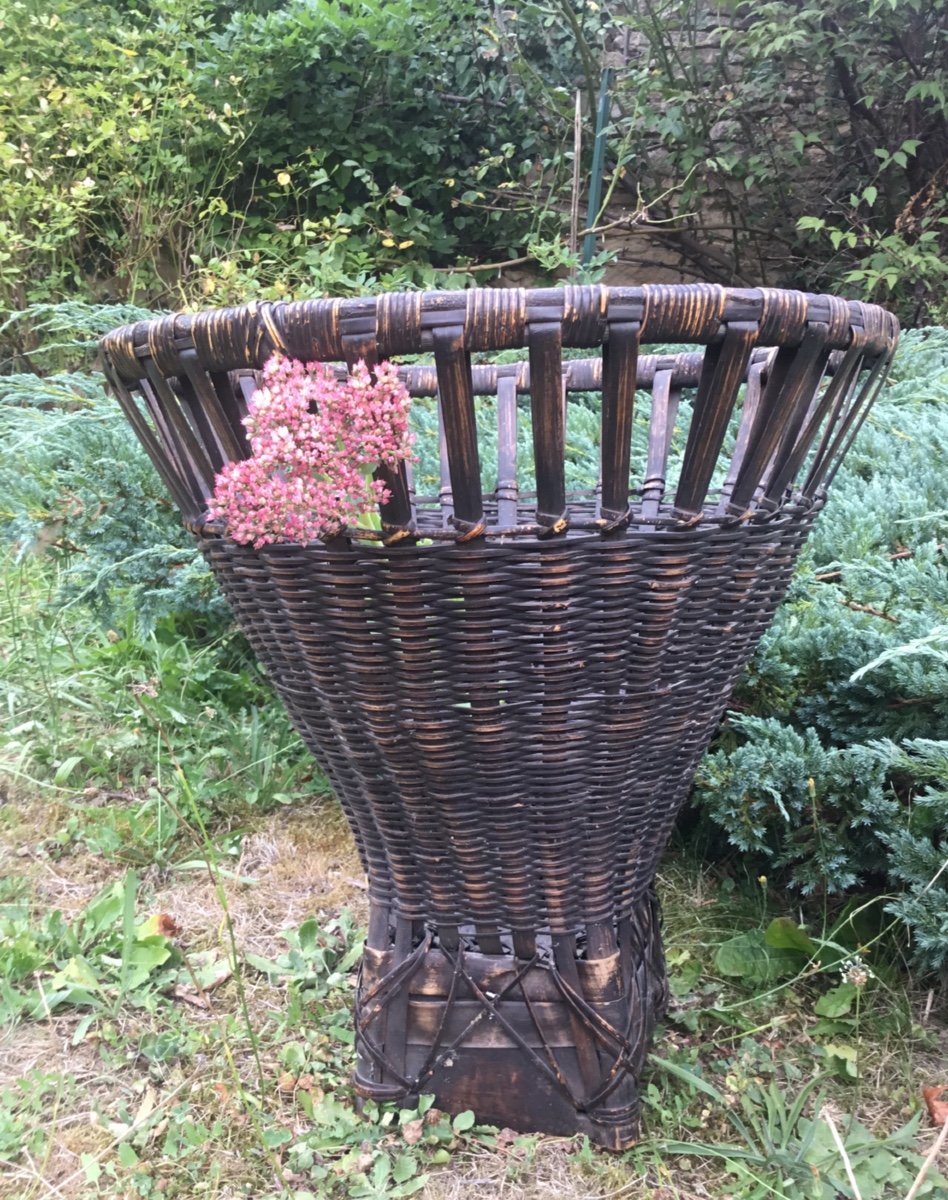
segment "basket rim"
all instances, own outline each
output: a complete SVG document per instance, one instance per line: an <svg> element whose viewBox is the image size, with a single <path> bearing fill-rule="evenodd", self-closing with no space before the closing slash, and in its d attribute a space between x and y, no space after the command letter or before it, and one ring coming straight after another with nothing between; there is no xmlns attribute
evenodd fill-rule
<svg viewBox="0 0 948 1200"><path fill-rule="evenodd" d="M294 338L314 339L320 352L307 361L345 361L353 345L376 346L381 358L429 351L433 329L460 326L469 349L480 352L525 347L531 325L558 321L564 330L564 345L590 348L607 342L609 323L623 320L640 322L643 345L679 344L708 345L717 341L728 324L751 321L761 326L760 345L794 346L801 340L809 322L826 323L832 349L847 349L856 330L865 333L870 354L892 351L900 332L897 318L881 305L820 293L777 288L735 288L718 285L682 283L621 286L568 284L557 288L476 288L452 290L382 292L368 296L249 302L243 305L167 314L117 327L101 337L99 344L112 369L129 382L141 376L138 359L161 356L162 346L177 353L193 348L209 366L217 355L224 359L242 358L245 367L259 366L275 351L291 354Z"/></svg>

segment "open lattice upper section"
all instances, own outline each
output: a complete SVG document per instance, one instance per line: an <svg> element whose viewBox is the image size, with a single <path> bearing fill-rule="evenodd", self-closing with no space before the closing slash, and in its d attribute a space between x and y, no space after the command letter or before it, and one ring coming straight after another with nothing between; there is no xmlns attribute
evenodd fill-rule
<svg viewBox="0 0 948 1200"><path fill-rule="evenodd" d="M476 289L464 292L400 293L367 298L255 304L128 325L102 339L106 372L132 424L190 525L201 526L218 470L249 452L242 422L258 369L275 350L301 360L347 364L430 355L433 365L410 363L401 372L413 396L437 396L440 481L436 494L417 495L410 469L382 473L392 496L381 512L384 541L568 536L572 534L764 519L790 497L804 503L818 497L856 433L884 377L899 335L896 319L877 306L790 291L726 289L708 284L632 288ZM574 402L588 408L594 392L600 461L579 484L567 478L569 413ZM526 347L524 362L472 366L472 357ZM525 427L530 428L531 461L526 472L516 450ZM481 455L489 432L496 479L485 480ZM662 346L704 346L704 352L661 354ZM595 358L563 357L578 348L602 347Z"/></svg>

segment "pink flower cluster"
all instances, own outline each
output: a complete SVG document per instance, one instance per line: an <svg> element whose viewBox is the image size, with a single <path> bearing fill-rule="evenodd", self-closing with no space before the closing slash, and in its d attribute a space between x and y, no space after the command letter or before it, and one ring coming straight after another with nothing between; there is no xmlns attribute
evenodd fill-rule
<svg viewBox="0 0 948 1200"><path fill-rule="evenodd" d="M411 456L412 437L407 426L411 400L392 363L382 363L371 373L361 360L344 380L337 380L331 367L317 363L305 363L276 354L263 367L263 386L251 397L244 423L250 437L251 458L229 464L218 474L208 512L211 520L223 520L233 540L258 547L275 542L306 542L338 533L350 526L380 527L376 505L389 499L388 488L371 476L380 462L394 467Z"/></svg>

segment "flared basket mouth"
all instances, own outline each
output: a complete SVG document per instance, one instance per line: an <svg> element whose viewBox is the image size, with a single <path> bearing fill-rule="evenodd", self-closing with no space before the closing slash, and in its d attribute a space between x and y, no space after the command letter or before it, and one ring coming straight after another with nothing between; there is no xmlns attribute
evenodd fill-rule
<svg viewBox="0 0 948 1200"><path fill-rule="evenodd" d="M190 528L209 537L226 531L207 519L218 473L251 454L244 421L264 365L273 354L335 365L340 377L358 362L394 361L411 397L416 460L376 471L388 498L379 507L378 528L324 529L323 540L420 546L469 541L612 536L626 530L663 532L775 519L783 508L809 509L819 502L884 381L899 336L896 318L879 307L828 296L770 289L738 290L702 284L629 288L475 289L465 292L393 293L367 298L256 304L137 323L111 332L101 340L106 377Z"/></svg>

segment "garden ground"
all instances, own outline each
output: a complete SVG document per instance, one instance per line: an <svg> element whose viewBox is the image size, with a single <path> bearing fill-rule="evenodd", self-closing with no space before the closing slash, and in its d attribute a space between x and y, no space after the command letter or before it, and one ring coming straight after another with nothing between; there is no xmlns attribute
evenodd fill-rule
<svg viewBox="0 0 948 1200"><path fill-rule="evenodd" d="M763 885L757 895L672 856L661 877L674 998L670 1017L658 1036L646 1086L646 1137L635 1151L614 1157L562 1139L512 1135L418 1113L354 1115L346 1080L352 1056L348 1008L352 953L365 912L365 884L349 834L333 799L326 796L255 819L228 856L212 855L208 871L200 847L173 866L128 874L127 854L74 845L64 854L58 838L70 814L70 801L11 797L3 807L0 871L9 902L35 930L56 910L75 928L112 884L121 898L133 878L136 930L150 920L175 955L116 987L107 922L83 947L91 1002L61 1005L7 1025L0 1038L0 1197L331 1195L360 1197L414 1195L440 1200L468 1197L707 1197L783 1195L818 1101L814 1094L794 1124L792 1104L811 1078L824 1076L824 1098L861 1174L862 1198L904 1195L934 1134L927 1119L887 1151L884 1141L920 1112L922 1087L942 1081L948 1054L942 995L878 983L846 1035L851 1060L833 1057L819 998L828 994L825 977L782 984L769 996L715 970L715 953L739 929L762 928L773 914ZM740 1098L751 1099L762 1127L749 1130L752 1153L712 1091L746 1119ZM83 806L130 807L137 797L100 792L82 797ZM858 1156L861 1133L853 1120L876 1136L874 1172ZM838 1155L806 1160L799 1165L846 1178Z"/></svg>

